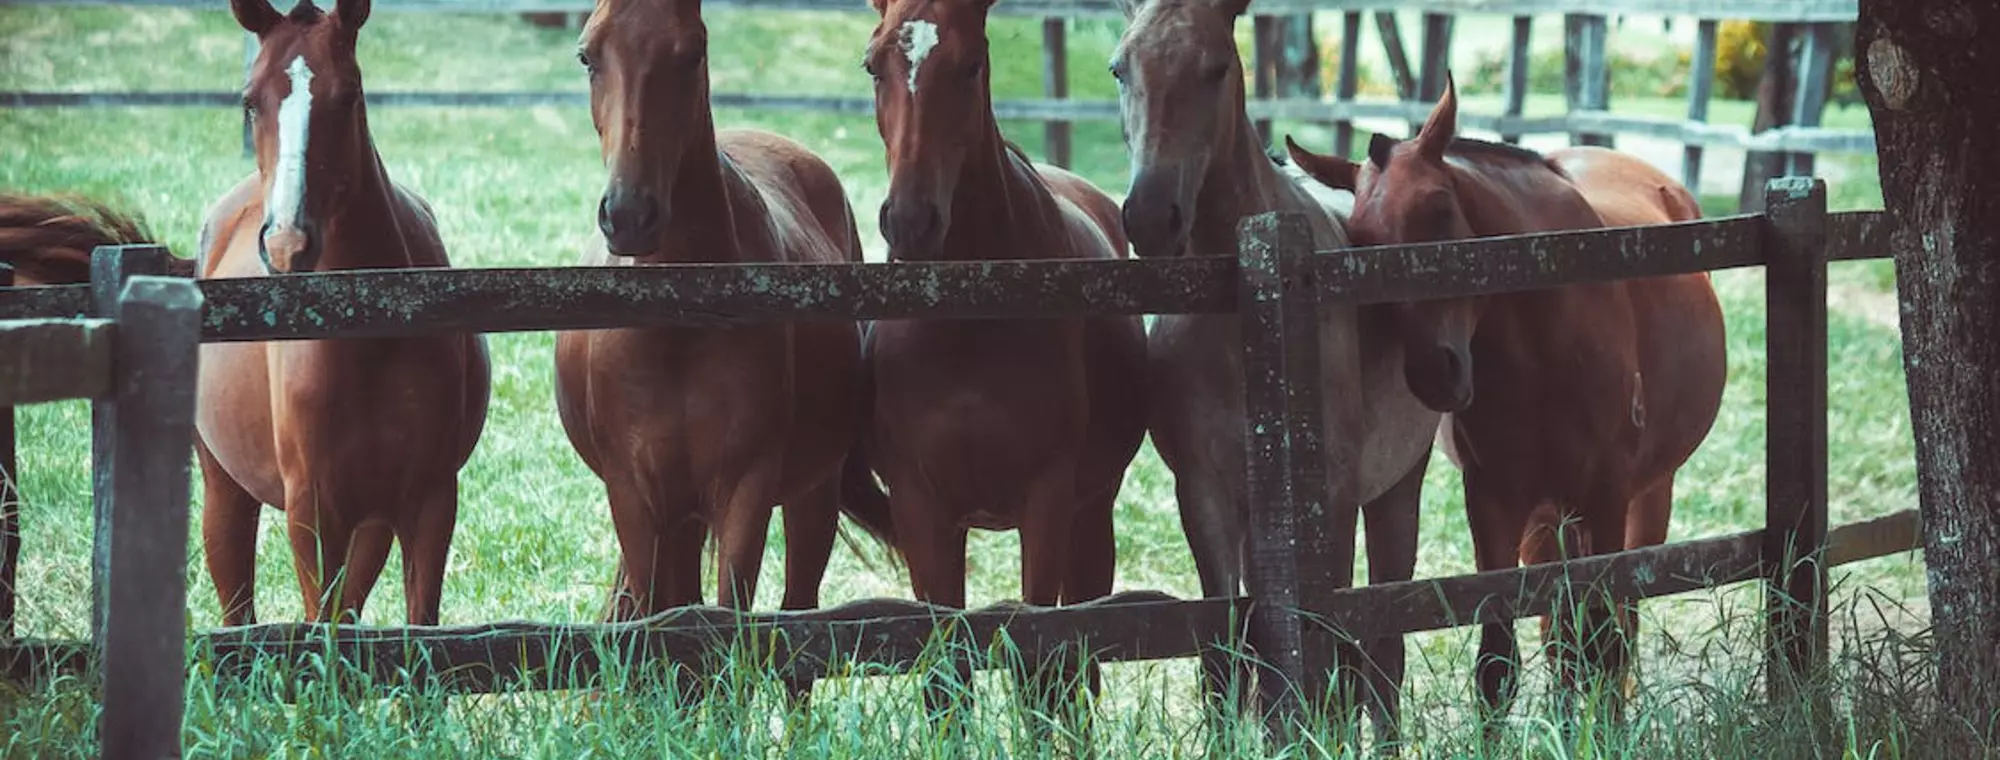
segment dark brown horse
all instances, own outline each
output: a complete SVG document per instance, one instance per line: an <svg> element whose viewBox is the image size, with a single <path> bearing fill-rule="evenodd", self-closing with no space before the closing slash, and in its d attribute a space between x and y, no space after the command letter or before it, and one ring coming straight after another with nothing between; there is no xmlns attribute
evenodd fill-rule
<svg viewBox="0 0 2000 760"><path fill-rule="evenodd" d="M1450 414L1440 434L1462 471L1478 566L1483 571L1655 544L1665 539L1674 474L1706 437L1718 410L1725 379L1725 338L1720 307L1705 273L1418 303L1407 307L1410 387L1428 406ZM1355 190L1356 205L1349 229L1360 245L1400 244L1690 219L1699 216L1692 197L1674 181L1641 162L1603 149L1577 148L1545 156L1518 147L1456 139L1456 93L1450 86L1415 139L1401 142L1377 135L1364 165L1291 147L1292 155L1310 174L1333 187ZM1565 686L1579 681L1578 657L1622 675L1637 618L1619 609L1622 625L1584 641L1577 634L1598 631L1612 613L1600 599L1589 601L1583 627L1559 610L1550 646ZM1477 669L1480 693L1488 708L1503 709L1518 688L1512 679L1516 649L1509 623L1486 625Z"/></svg>
<svg viewBox="0 0 2000 760"><path fill-rule="evenodd" d="M386 558L392 535L402 546L409 623L437 624L440 591L458 506L457 476L482 432L489 396L489 364L481 336L205 344L202 349L197 418L197 451L204 483L203 539L227 624L253 621L254 551L260 502L284 510L308 620L326 619L339 612L356 617ZM244 106L253 123L258 170L212 205L199 237L204 279L370 268L445 267L449 263L429 206L419 197L391 181L370 137L355 45L371 4L365 0L342 0L330 14L303 0L287 15L262 0L231 0L238 23L258 37L261 47L245 88Z"/></svg>
<svg viewBox="0 0 2000 760"><path fill-rule="evenodd" d="M1112 57L1112 73L1120 82L1125 131L1135 169L1123 216L1138 256L1236 255L1238 220L1269 211L1302 211L1312 223L1316 250L1344 249L1349 243L1339 214L1313 192L1331 192L1274 164L1246 115L1242 67L1232 32L1247 0L1155 0L1126 5L1130 22ZM1388 306L1353 307L1326 306L1321 323L1327 442L1351 440L1357 449L1328 444L1329 469L1356 464L1359 480L1352 501L1335 511L1333 563L1340 585L1352 585L1355 509L1366 514L1370 583L1408 580L1414 572L1420 488L1440 415L1414 399L1404 378L1399 314ZM1150 335L1152 439L1175 478L1182 520L1206 597L1236 596L1243 576L1247 516L1243 346L1237 315L1161 315ZM1401 636L1369 642L1370 680L1378 735L1393 738L1404 661ZM1228 674L1219 655L1207 655L1208 687L1215 692Z"/></svg>
<svg viewBox="0 0 2000 760"><path fill-rule="evenodd" d="M719 601L730 608L748 609L754 598L771 512L782 502L786 541L784 609L816 608L820 583L836 537L844 461L855 446L860 414L860 334L852 322L807 322L714 327L624 329L564 332L556 343L556 391L561 420L580 457L604 482L622 553L621 586L610 616L626 620L701 601L701 550L710 530L717 537ZM716 130L709 106L706 34L698 0L601 0L580 36L579 58L589 77L592 112L609 178L596 219L603 237L584 254L584 265L621 267L666 264L765 262L858 262L860 244L841 183L824 161L788 138L756 130ZM864 525L886 537L885 514L862 517Z"/></svg>
<svg viewBox="0 0 2000 760"><path fill-rule="evenodd" d="M874 461L889 489L898 546L907 560L916 598L936 605L964 607L967 529L1020 529L1022 599L1035 606L1077 603L1110 593L1116 552L1111 513L1125 471L1145 433L1144 334L1138 316L1110 317L962 321L893 319L875 323L871 332ZM864 65L874 80L877 122L887 148L890 185L880 224L894 261L1122 258L1126 247L1116 203L1073 173L1035 164L1002 137L992 112L985 27L991 0L873 0L882 17L868 44Z"/></svg>

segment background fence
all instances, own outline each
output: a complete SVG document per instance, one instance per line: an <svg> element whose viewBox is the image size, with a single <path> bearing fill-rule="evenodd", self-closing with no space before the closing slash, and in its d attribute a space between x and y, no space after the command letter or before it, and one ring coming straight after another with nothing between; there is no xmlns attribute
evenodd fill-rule
<svg viewBox="0 0 2000 760"><path fill-rule="evenodd" d="M1267 663L1258 686L1283 717L1300 709L1293 686L1323 686L1335 631L1362 639L1544 614L1561 598L1640 599L1762 578L1769 587L1770 652L1778 674L1809 672L1825 662L1827 567L1915 548L1919 532L1915 510L1827 530L1826 262L1878 257L1888 246L1881 212L1827 214L1822 182L1788 177L1771 185L1766 213L1683 223L1321 253L1313 250L1303 216L1267 214L1245 220L1238 257L1141 260L505 269L370 270L201 281L203 342L843 319L1036 317L1097 314L1240 313L1247 366L1246 406L1251 500L1249 587L1267 590L1262 598L1177 599L1154 591L1129 591L1088 604L1053 609L1004 604L965 613L902 600L867 600L820 611L743 614L691 606L637 622L605 625L508 622L456 627L355 627L275 623L203 632L193 642L224 675L246 673L256 657L285 657L300 665L331 650L376 678L429 680L456 691L586 686L607 659L676 661L698 667L718 646L768 646L779 669L795 675L839 673L856 659L908 670L933 634L945 629L983 649L1004 635L1031 661L1086 647L1100 662L1184 657L1244 637ZM1318 452L1321 428L1315 311L1323 304L1454 297L1762 265L1767 272L1767 502L1765 529L1498 572L1342 589L1328 588L1325 483L1352 473L1327 472ZM108 530L124 511L99 511L98 551L111 569L95 586L116 590L92 620L99 638L119 630L119 604L185 608L185 585L179 572L131 572L126 551L186 562L185 491L178 534ZM91 285L0 289L0 319L72 317L96 312L125 277L164 269L163 248L100 248ZM91 644L13 639L0 643L0 663L18 681L86 667ZM97 441L112 440L134 422L98 407ZM100 444L94 464L102 478L131 460ZM178 741L178 724L147 713L159 741ZM154 670L179 685L181 660L162 660ZM107 710L105 732L132 730Z"/></svg>
<svg viewBox="0 0 2000 760"><path fill-rule="evenodd" d="M1638 135L1683 143L1682 182L1698 192L1705 149L1725 146L1750 152L1739 209L1761 208L1763 182L1770 177L1812 175L1816 153L1873 153L1873 131L1822 128L1836 51L1843 47L1843 30L1856 16L1856 0L1285 0L1255 0L1250 64L1255 92L1247 110L1268 136L1271 119L1331 124L1336 151L1351 154L1355 119L1392 119L1419 123L1442 90L1456 15L1501 15L1513 18L1503 109L1498 113L1460 112L1460 128L1494 131L1513 142L1525 135L1567 134L1577 143L1608 144L1614 135ZM1612 17L1648 15L1695 19L1697 27L1684 120L1610 112L1611 57L1607 49ZM1046 160L1068 167L1071 154L1070 122L1118 119L1117 102L1069 100L1068 20L1121 15L1114 0L1006 0L995 5L995 13L1042 18L1043 99L995 101L998 118L1044 121ZM1719 21L1727 18L1772 22L1756 121L1750 125L1709 124ZM1551 14L1565 16L1565 115L1524 117L1529 82L1530 31L1534 17ZM239 107L241 94L235 90L127 92L0 92L0 107L175 106ZM588 94L580 91L480 92L369 92L370 105L468 107L585 106ZM591 0L378 0L376 11L499 13L576 18L592 10ZM867 114L874 106L869 98L717 92L710 95L713 107ZM1361 99L1357 66L1364 16L1370 16L1397 85L1395 99ZM1310 17L1316 13L1340 13L1342 33L1338 69L1329 94L1319 75ZM860 0L704 0L707 7L869 13ZM218 8L219 0L0 0L0 5L102 5ZM1422 12L1422 34L1414 66L1394 17L1396 11ZM246 36L246 61L254 55L255 40Z"/></svg>

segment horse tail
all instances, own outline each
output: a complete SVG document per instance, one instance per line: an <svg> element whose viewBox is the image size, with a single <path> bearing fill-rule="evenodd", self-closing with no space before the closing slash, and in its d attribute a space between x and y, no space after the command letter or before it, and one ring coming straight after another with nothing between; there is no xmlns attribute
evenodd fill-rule
<svg viewBox="0 0 2000 760"><path fill-rule="evenodd" d="M93 199L73 195L43 196L0 193L0 263L13 267L17 276L16 285L47 285L89 282L91 250L104 245L145 244L155 240L142 219ZM169 256L166 274L184 277L195 277L195 261Z"/></svg>
<svg viewBox="0 0 2000 760"><path fill-rule="evenodd" d="M888 496L875 479L873 469L861 445L857 443L849 452L843 465L840 500L841 511L886 548L893 562L900 562L902 558L900 548L896 545L892 513Z"/></svg>

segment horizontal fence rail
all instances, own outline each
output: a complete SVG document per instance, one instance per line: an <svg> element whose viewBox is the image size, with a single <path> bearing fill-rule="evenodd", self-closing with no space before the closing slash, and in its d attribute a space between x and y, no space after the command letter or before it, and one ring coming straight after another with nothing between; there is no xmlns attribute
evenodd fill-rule
<svg viewBox="0 0 2000 760"><path fill-rule="evenodd" d="M438 627L270 623L196 633L191 647L223 676L244 677L258 659L277 658L294 665L332 653L378 681L425 678L454 693L486 693L524 687L547 689L582 686L564 679L601 669L607 657L632 664L663 660L699 667L706 653L733 643L765 652L777 671L788 676L840 676L849 663L867 662L900 673L919 663L933 632L948 630L966 645L986 652L1002 634L1026 662L1082 643L1099 662L1127 662L1188 657L1229 636L1248 614L1248 597L1184 600L1156 591L1126 591L1082 605L1046 608L1008 602L966 612L897 599L870 599L815 611L738 613L718 606L690 606L629 623L557 624L522 621ZM1546 614L1560 582L1625 601L1654 598L1758 579L1764 572L1759 553L1765 531L1758 530L1501 571L1348 588L1308 607L1308 618L1361 638L1430 631ZM1835 528L1828 535L1828 566L1840 566L1921 548L1919 514L1912 509ZM80 643L41 640L0 647L0 673L18 682L42 682L58 673L82 673L86 651Z"/></svg>
<svg viewBox="0 0 2000 760"><path fill-rule="evenodd" d="M783 264L461 269L371 270L198 281L206 302L204 342L416 335L451 330L499 332L826 319L1058 317L1103 314L1223 313L1235 310L1237 263L1231 256L1172 259L1072 261L1045 260L949 263ZM1760 216L1747 215L1672 224L1320 252L1315 275L1324 300L1380 302L1529 290L1573 283L1698 272L1759 265ZM0 319L65 317L88 311L89 285L0 289ZM1886 228L1875 211L1828 215L1832 258L1847 260L1886 256Z"/></svg>
<svg viewBox="0 0 2000 760"><path fill-rule="evenodd" d="M33 319L0 321L0 355L8 358L7 364L0 366L0 407L100 396L109 390L112 373L112 351L113 325L107 320Z"/></svg>
<svg viewBox="0 0 2000 760"><path fill-rule="evenodd" d="M1258 14L1279 15L1317 11L1418 11L1441 14L1539 15L1544 14L1633 15L1690 16L1705 19L1737 19L1797 22L1851 22L1859 12L1856 0L1578 0L1256 0ZM588 13L596 6L592 0L376 0L376 10L470 13ZM995 5L995 13L1026 16L1105 17L1123 16L1116 0L1009 0ZM705 0L705 6L789 10L853 12L865 7L856 0ZM0 0L0 6L53 5L80 6L99 5L214 8L212 0Z"/></svg>

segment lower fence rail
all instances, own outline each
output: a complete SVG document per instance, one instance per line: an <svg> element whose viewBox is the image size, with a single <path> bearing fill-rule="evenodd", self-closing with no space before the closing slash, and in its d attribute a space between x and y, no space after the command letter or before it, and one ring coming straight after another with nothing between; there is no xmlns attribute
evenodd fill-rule
<svg viewBox="0 0 2000 760"><path fill-rule="evenodd" d="M191 650L221 678L242 678L263 666L309 671L313 660L332 656L377 683L428 683L453 694L588 688L609 661L629 667L669 661L701 669L717 652L740 646L781 676L836 677L904 673L926 661L940 632L981 653L1004 641L1025 663L1087 651L1098 663L1188 658L1211 646L1238 641L1252 601L1246 597L1181 599L1156 591L1128 591L1078 606L1043 608L1008 602L966 612L905 600L863 600L821 610L741 614L714 606L686 607L627 624L558 624L518 621L462 626L388 627L277 623L204 631L191 637ZM1343 589L1301 613L1310 621L1359 639L1445 629L1548 613L1559 583L1618 599L1647 599L1760 579L1761 530L1501 571ZM1921 548L1919 514L1913 509L1837 527L1828 534L1827 565L1838 566ZM88 642L19 639L0 647L0 674L15 683L38 684L91 672ZM977 668L1005 665L973 657Z"/></svg>

